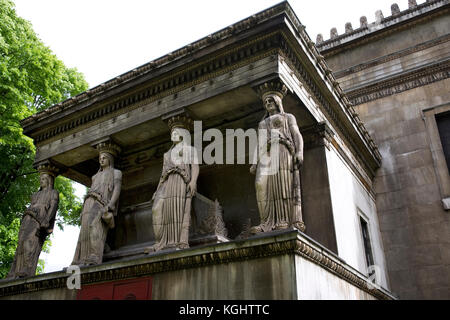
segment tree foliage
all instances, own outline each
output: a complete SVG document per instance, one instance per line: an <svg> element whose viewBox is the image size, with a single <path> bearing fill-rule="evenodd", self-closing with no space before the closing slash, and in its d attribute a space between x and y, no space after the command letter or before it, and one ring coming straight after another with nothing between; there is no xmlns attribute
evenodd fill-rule
<svg viewBox="0 0 450 320"><path fill-rule="evenodd" d="M38 175L33 168L35 149L31 139L25 136L20 125L20 120L79 93L85 90L89 87L82 74L75 69L66 67L37 36L29 22L17 16L13 3L8 0L0 0L0 160L0 277L7 272L14 256L21 216L29 201L32 193L37 191L39 186ZM57 177L55 187L60 194L57 223L60 228L65 224L75 225L79 223L79 215L82 205L75 196L71 181L63 177Z"/></svg>

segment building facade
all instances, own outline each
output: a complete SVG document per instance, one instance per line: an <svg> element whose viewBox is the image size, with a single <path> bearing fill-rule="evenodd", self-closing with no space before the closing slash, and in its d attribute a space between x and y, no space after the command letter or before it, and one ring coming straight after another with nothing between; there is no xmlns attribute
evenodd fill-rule
<svg viewBox="0 0 450 320"><path fill-rule="evenodd" d="M363 19L361 27L340 36L333 31L331 40L313 42L288 3L283 2L107 82L22 121L24 133L33 138L36 148L36 167L58 167L58 173L89 187L98 167L99 146L110 145L117 151L116 167L123 173L116 224L108 233L102 264L81 268L81 290L70 290L66 285L67 273L62 271L26 279L16 279L0 283L0 296L6 298L121 299L125 297L164 299L372 299L417 298L448 298L449 254L448 177L441 137L445 136L449 94L445 86L449 73L446 69L449 1L435 0L409 9L385 19L380 15L376 23L368 24ZM260 223L254 177L249 171L249 162L240 163L238 154L233 154L231 161L201 162L189 233L189 249L155 253L147 250L155 241L152 218L153 195L157 188L163 164L163 154L172 146L166 120L183 116L202 124L192 135L202 153L210 146L206 131L212 129L224 139L214 143L224 150L239 137L234 134L257 128L265 112L260 92L266 90L281 95L284 111L294 116L303 137L304 160L301 169L301 204L306 230L290 228L253 235L248 230ZM408 37L412 27L419 30Z"/></svg>
<svg viewBox="0 0 450 320"><path fill-rule="evenodd" d="M378 146L383 159L381 167L377 172L374 184L377 208L391 288L402 299L450 299L450 217L449 213L450 187L449 127L450 107L450 13L449 1L427 1L419 5L414 1L409 1L409 9L402 11L394 3L391 8L391 15L384 17L381 11L376 12L376 22L368 23L366 18L362 16L360 27L354 29L347 23L345 34L339 35L331 29L330 38L325 42L320 34L317 39L317 46Z"/></svg>

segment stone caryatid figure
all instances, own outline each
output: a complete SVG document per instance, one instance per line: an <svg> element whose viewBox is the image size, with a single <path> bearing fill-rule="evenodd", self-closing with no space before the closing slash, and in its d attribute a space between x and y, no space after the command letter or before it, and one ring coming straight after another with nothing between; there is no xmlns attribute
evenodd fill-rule
<svg viewBox="0 0 450 320"><path fill-rule="evenodd" d="M262 98L266 112L258 127L258 149L259 156L256 164L251 165L250 172L256 175L255 185L257 202L260 216L260 225L252 227L249 232L253 234L294 227L302 231L306 230L302 217L301 200L300 177L299 171L303 162L303 140L299 130L295 116L284 112L282 100L287 91L286 87L278 81L262 84L258 89L259 93Z"/></svg>
<svg viewBox="0 0 450 320"><path fill-rule="evenodd" d="M54 224L59 201L59 193L54 188L54 179L57 172L57 168L48 163L38 167L40 178L40 189L31 196L31 203L24 213L22 219L18 239L18 244L14 260L9 273L6 278L21 278L35 275L39 257L45 240L53 231Z"/></svg>
<svg viewBox="0 0 450 320"><path fill-rule="evenodd" d="M122 178L122 172L114 168L114 158L120 152L120 148L110 141L98 143L100 169L92 178L92 184L85 198L81 215L81 227L76 249L72 265L94 265L102 263L104 248L107 235L109 229L114 227L114 218L117 214L118 208L118 202L121 190Z"/></svg>
<svg viewBox="0 0 450 320"><path fill-rule="evenodd" d="M188 239L189 233L191 206L192 199L196 192L196 185L199 172L196 149L190 145L190 135L189 130L192 124L192 120L187 116L183 115L179 115L170 118L168 122L171 132L171 138L173 144L169 151L164 154L163 159L163 167L161 177L157 189L153 195L152 218L156 244L148 250L151 251L158 251L164 249L184 249L189 247Z"/></svg>

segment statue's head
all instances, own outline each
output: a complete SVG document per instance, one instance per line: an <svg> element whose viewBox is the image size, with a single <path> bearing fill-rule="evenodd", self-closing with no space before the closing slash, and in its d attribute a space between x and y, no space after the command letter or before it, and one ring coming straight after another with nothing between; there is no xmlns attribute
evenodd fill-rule
<svg viewBox="0 0 450 320"><path fill-rule="evenodd" d="M190 144L190 133L189 129L192 129L193 122L189 115L185 114L178 115L172 116L168 119L167 123L170 129L171 140L175 145L181 142L184 144Z"/></svg>
<svg viewBox="0 0 450 320"><path fill-rule="evenodd" d="M279 113L284 111L282 105L282 98L278 95L274 93L268 93L263 96L263 101L265 109L270 113Z"/></svg>
<svg viewBox="0 0 450 320"><path fill-rule="evenodd" d="M113 167L114 165L114 156L111 154L107 152L100 152L99 159L99 161L101 168Z"/></svg>
<svg viewBox="0 0 450 320"><path fill-rule="evenodd" d="M41 173L40 176L40 185L41 189L53 188L53 184L54 180L53 176L47 173Z"/></svg>
<svg viewBox="0 0 450 320"><path fill-rule="evenodd" d="M106 140L96 145L96 147L99 152L99 160L100 166L101 168L114 167L114 157L116 157L120 154L121 150L120 146L119 146L111 140Z"/></svg>
<svg viewBox="0 0 450 320"><path fill-rule="evenodd" d="M176 144L179 143L183 141L185 142L190 139L186 138L189 136L190 138L190 134L188 130L182 127L172 127L171 130L171 139L175 145Z"/></svg>

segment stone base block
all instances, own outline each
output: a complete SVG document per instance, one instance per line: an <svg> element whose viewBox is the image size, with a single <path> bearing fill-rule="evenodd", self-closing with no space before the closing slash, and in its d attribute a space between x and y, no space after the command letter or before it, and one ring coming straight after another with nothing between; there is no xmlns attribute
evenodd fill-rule
<svg viewBox="0 0 450 320"><path fill-rule="evenodd" d="M137 257L108 262L95 266L81 267L80 272L81 289L69 289L67 283L73 280L76 276L63 271L40 275L34 277L0 282L0 299L185 299L189 300L218 299L259 299L263 300L278 299L396 299L388 291L369 282L367 278L349 266L331 252L297 230L285 230L261 234L244 240L208 244L181 250L143 254ZM135 250L129 247L129 252Z"/></svg>

